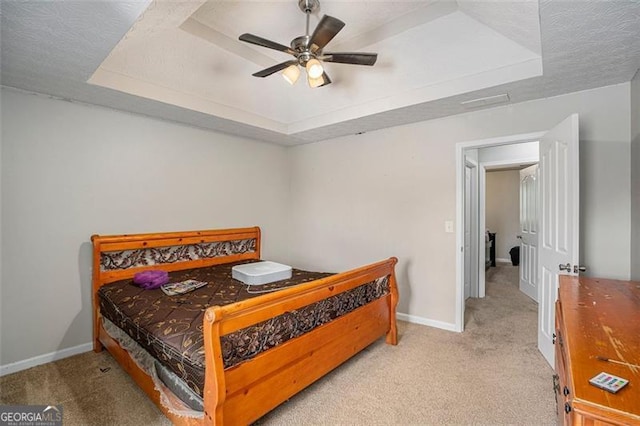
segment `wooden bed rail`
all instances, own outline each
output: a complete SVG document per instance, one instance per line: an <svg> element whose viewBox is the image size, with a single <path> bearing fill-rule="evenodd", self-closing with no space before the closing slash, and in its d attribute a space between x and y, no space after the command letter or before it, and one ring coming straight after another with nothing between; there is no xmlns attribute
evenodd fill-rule
<svg viewBox="0 0 640 426"><path fill-rule="evenodd" d="M260 238L260 227L247 227L245 228L236 228L212 230L187 231L160 233L125 234L117 235L109 235L107 236L93 235L91 239L98 238L103 243L128 243L160 240L168 241L174 239L197 238L201 238L208 241L219 240L232 239L238 235L243 234L249 234Z"/></svg>

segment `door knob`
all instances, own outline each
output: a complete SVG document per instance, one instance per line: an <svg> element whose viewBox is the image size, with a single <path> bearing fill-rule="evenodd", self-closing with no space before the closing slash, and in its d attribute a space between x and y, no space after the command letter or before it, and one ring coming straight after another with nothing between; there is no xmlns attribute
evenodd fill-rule
<svg viewBox="0 0 640 426"><path fill-rule="evenodd" d="M516 238L518 239L522 239L522 236L521 235L517 235Z"/></svg>
<svg viewBox="0 0 640 426"><path fill-rule="evenodd" d="M571 264L569 263L564 264L566 265L561 264L559 265L559 269L560 271L564 271L571 272Z"/></svg>
<svg viewBox="0 0 640 426"><path fill-rule="evenodd" d="M580 270L580 272L584 272L588 269L584 266L582 266L574 265L573 272L577 274Z"/></svg>

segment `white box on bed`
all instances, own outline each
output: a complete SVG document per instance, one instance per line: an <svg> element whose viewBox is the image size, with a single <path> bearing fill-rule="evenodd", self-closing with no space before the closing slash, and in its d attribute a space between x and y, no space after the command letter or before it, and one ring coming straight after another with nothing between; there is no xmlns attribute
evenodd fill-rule
<svg viewBox="0 0 640 426"><path fill-rule="evenodd" d="M259 262L245 264L232 267L232 278L249 285L260 285L291 278L292 274L292 270L291 266L285 265L270 261L263 261Z"/></svg>

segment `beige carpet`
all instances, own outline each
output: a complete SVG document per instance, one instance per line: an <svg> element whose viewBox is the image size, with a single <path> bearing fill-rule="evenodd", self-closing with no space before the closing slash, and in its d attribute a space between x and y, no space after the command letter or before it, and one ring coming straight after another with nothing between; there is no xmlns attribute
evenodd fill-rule
<svg viewBox="0 0 640 426"><path fill-rule="evenodd" d="M259 424L435 424L523 424L538 425L555 423L555 405L552 387L552 371L536 348L537 305L517 290L517 267L499 266L488 271L487 298L467 300L465 332L460 334L403 322L399 322L400 342L395 348L378 341L338 369L262 418ZM165 425L169 423L111 358L107 352L98 354L87 353L0 378L0 404L63 404L65 425Z"/></svg>

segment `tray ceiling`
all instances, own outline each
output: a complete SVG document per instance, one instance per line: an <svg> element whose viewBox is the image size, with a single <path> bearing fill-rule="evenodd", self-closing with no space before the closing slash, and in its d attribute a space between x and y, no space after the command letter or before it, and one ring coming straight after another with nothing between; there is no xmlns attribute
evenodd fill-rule
<svg viewBox="0 0 640 426"><path fill-rule="evenodd" d="M262 80L250 74L289 58L287 54L239 42L238 35L246 31L284 44L304 33L305 19L295 0L257 1L106 1L0 2L2 85L109 107L280 144L303 143L450 115L496 105L468 100L506 94L512 103L629 81L640 66L640 3L634 0L604 1L459 0L423 1L322 1L320 11L311 17L311 29L325 13L347 22L345 27L325 50L378 52L378 62L373 68L330 63L325 66L334 84L313 90L302 79L291 87L277 73Z"/></svg>
<svg viewBox="0 0 640 426"><path fill-rule="evenodd" d="M305 31L305 16L294 2L231 2L209 1L180 3L153 1L90 79L90 83L102 86L288 135L369 115L541 75L542 67L541 56L535 51L540 39L536 7L524 7L513 14L528 33L518 35L534 47L532 51L503 34L516 33L510 29L501 33L461 10L456 2L415 1L407 2L322 2L320 12L312 15L311 30L325 12L348 23L326 49L332 51L377 51L379 59L375 67L362 67L339 64L324 64L334 83L328 86L311 90L302 80L292 88L277 73L264 79L252 77L251 73L291 58L288 54L238 42L239 34L250 32L286 45ZM487 10L471 10L477 15L487 17Z"/></svg>

